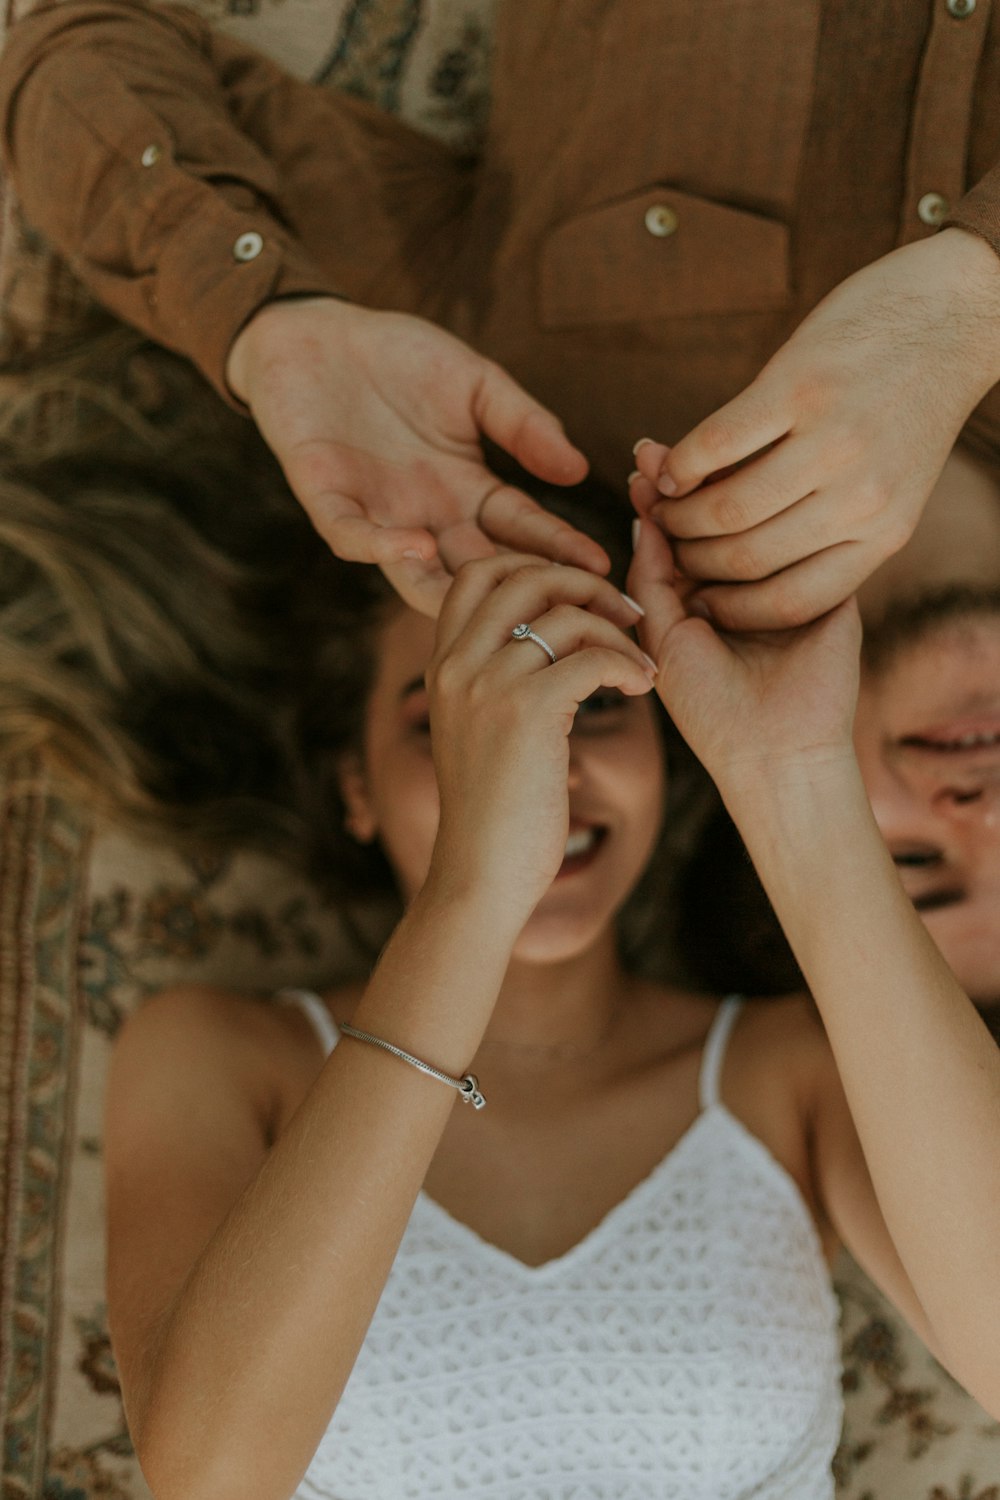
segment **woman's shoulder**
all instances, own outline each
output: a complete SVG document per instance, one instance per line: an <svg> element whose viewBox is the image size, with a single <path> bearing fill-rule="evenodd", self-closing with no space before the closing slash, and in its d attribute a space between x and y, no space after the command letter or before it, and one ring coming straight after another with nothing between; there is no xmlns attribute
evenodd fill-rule
<svg viewBox="0 0 1000 1500"><path fill-rule="evenodd" d="M805 991L768 995L739 996L741 1014L754 1018L754 1023L761 1028L785 1033L805 1041L822 1031L822 1023L816 1006L810 994Z"/></svg>
<svg viewBox="0 0 1000 1500"><path fill-rule="evenodd" d="M797 1176L805 1178L818 1117L843 1095L834 1054L816 1004L807 992L764 999L755 998L745 1002L734 1038L733 1054L725 1070L731 1108L757 1133L768 1141L774 1154Z"/></svg>
<svg viewBox="0 0 1000 1500"><path fill-rule="evenodd" d="M125 1022L116 1039L110 1082L113 1097L116 1080L127 1074L140 1075L152 1090L161 1078L168 1087L170 1078L206 1079L206 1086L219 1087L231 1082L253 1100L270 1091L288 1045L283 1043L285 1029L265 999L223 987L204 984L178 984L153 994L138 1005Z"/></svg>
<svg viewBox="0 0 1000 1500"><path fill-rule="evenodd" d="M690 1030L693 1037L705 1039L726 1008L732 1007L736 1012L734 1030L740 1038L736 1044L741 1051L746 1047L767 1049L772 1056L775 1047L783 1053L800 1054L803 1059L820 1055L828 1046L819 1013L810 995L804 992L756 996L734 992L727 995L684 989L654 981L642 981L636 988L646 1004L644 1019L659 1012L676 1028L678 1019L682 1030Z"/></svg>
<svg viewBox="0 0 1000 1500"><path fill-rule="evenodd" d="M112 1074L139 1071L151 1087L159 1076L167 1081L181 1073L206 1079L214 1087L229 1086L259 1113L280 1127L300 1101L322 1063L315 1028L298 1005L284 1004L276 994L255 994L207 984L178 984L152 995L135 1009L119 1032ZM324 997L332 1014L345 1014L351 1000L334 991Z"/></svg>
<svg viewBox="0 0 1000 1500"><path fill-rule="evenodd" d="M279 1036L288 1026L272 998L213 985L190 983L174 985L153 994L139 1004L127 1019L118 1037L118 1046L143 1047L161 1046L172 1050L192 1050L218 1046L239 1051L250 1050Z"/></svg>
<svg viewBox="0 0 1000 1500"><path fill-rule="evenodd" d="M834 1066L832 1052L817 1009L809 994L798 993L766 997L750 997L743 1000L722 1061L722 1093L736 1113L752 1123L758 1134L775 1129L791 1140L807 1134L818 1096L827 1086Z"/></svg>
<svg viewBox="0 0 1000 1500"><path fill-rule="evenodd" d="M305 1020L305 1006L294 1001L299 994L310 994L332 1017L348 1018L358 1000L356 988L347 986L321 992L288 990L261 994L201 983L178 984L155 993L139 1004L126 1021L119 1037L189 1047L215 1042L246 1049L272 1046L281 1040L293 1046L317 1034L314 1026Z"/></svg>
<svg viewBox="0 0 1000 1500"><path fill-rule="evenodd" d="M774 996L746 998L742 1003L739 1025L741 1053L750 1066L782 1071L805 1085L824 1078L833 1061L831 1048L818 1010L811 996L805 992Z"/></svg>

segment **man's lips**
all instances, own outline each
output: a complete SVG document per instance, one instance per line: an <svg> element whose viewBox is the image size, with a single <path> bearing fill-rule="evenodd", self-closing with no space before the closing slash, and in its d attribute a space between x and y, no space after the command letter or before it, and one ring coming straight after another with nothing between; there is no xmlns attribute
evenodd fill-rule
<svg viewBox="0 0 1000 1500"><path fill-rule="evenodd" d="M985 817L990 812L1000 780L1000 717L993 714L945 721L930 725L918 732L901 737L893 744L898 767L911 779L913 788L929 798L932 806L946 806L955 811L967 803L975 806L975 817Z"/></svg>
<svg viewBox="0 0 1000 1500"><path fill-rule="evenodd" d="M1000 749L1000 716L993 714L987 716L968 716L937 723L924 727L920 731L899 737L896 742L902 748L937 756L978 756Z"/></svg>

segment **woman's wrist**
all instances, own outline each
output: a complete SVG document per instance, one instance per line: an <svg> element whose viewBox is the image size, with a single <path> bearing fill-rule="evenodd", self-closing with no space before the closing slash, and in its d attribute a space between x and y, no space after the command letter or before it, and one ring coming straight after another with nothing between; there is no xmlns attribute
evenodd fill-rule
<svg viewBox="0 0 1000 1500"><path fill-rule="evenodd" d="M853 748L848 745L808 755L745 757L725 773L713 777L730 813L746 840L778 824L788 824L790 828L825 816L859 795L868 804Z"/></svg>
<svg viewBox="0 0 1000 1500"><path fill-rule="evenodd" d="M417 909L433 922L446 912L450 919L457 919L469 933L481 937L507 951L508 957L535 904L528 905L513 884L496 878L489 870L488 861L478 866L471 860L460 861L436 850L427 879L411 906L411 911Z"/></svg>
<svg viewBox="0 0 1000 1500"><path fill-rule="evenodd" d="M858 902L879 902L887 880L897 883L887 849L877 827L854 754L783 769L769 781L743 782L738 793L725 800L779 919L808 978L817 942L823 949L837 929L839 913Z"/></svg>
<svg viewBox="0 0 1000 1500"><path fill-rule="evenodd" d="M564 830L559 841L559 853L546 874L548 835L536 846L531 839L541 826L547 828L550 820L539 812L531 822L492 806L484 807L481 800L466 814L448 810L455 804L445 801L423 894L435 902L461 906L471 924L484 924L511 948L557 872L566 835Z"/></svg>
<svg viewBox="0 0 1000 1500"><path fill-rule="evenodd" d="M488 903L476 892L462 892L453 884L443 888L430 879L415 896L387 946L351 1022L452 1075L462 1076L474 1055L491 1016L510 961L514 938L504 935L502 925L493 920Z"/></svg>

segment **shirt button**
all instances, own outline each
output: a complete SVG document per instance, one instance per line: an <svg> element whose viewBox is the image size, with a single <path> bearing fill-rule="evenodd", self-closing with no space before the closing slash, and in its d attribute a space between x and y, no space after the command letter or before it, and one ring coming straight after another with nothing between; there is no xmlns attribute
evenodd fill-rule
<svg viewBox="0 0 1000 1500"><path fill-rule="evenodd" d="M154 143L147 146L143 151L141 157L141 164L145 167L151 167L159 161L162 155L162 151L161 147Z"/></svg>
<svg viewBox="0 0 1000 1500"><path fill-rule="evenodd" d="M262 236L254 230L243 234L237 239L233 247L233 254L236 261L247 262L256 258L263 251L264 243Z"/></svg>
<svg viewBox="0 0 1000 1500"><path fill-rule="evenodd" d="M950 15L955 18L964 19L972 15L976 8L976 0L946 0L947 8Z"/></svg>
<svg viewBox="0 0 1000 1500"><path fill-rule="evenodd" d="M929 192L922 196L917 205L917 215L924 224L934 226L941 225L949 211L949 202L942 194L935 192Z"/></svg>
<svg viewBox="0 0 1000 1500"><path fill-rule="evenodd" d="M676 231L679 225L679 218L675 210L663 203L650 206L645 213L644 220L645 227L650 234L656 237L668 237Z"/></svg>

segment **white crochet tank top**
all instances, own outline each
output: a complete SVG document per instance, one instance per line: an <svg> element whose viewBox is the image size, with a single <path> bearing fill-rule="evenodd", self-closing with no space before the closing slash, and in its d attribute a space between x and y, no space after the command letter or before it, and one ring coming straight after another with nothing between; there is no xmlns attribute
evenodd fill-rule
<svg viewBox="0 0 1000 1500"><path fill-rule="evenodd" d="M732 996L721 1005L704 1049L699 1086L701 1113L666 1157L581 1242L557 1258L533 1269L478 1236L421 1191L353 1373L294 1500L751 1500L833 1500L831 1461L841 1429L839 1313L813 1220L791 1176L719 1100L718 1084L725 1045L742 1001ZM281 997L304 1008L329 1052L339 1036L324 1004L310 992L288 991Z"/></svg>

